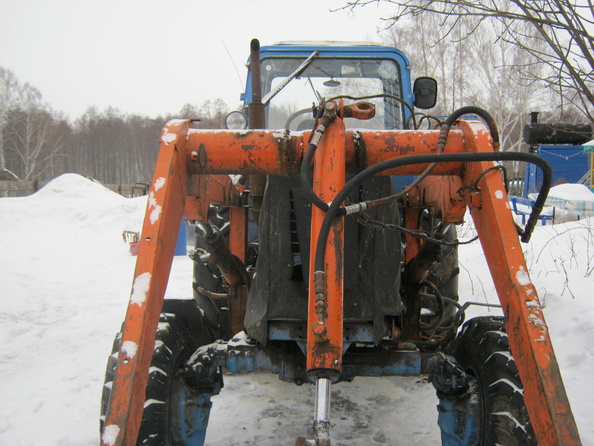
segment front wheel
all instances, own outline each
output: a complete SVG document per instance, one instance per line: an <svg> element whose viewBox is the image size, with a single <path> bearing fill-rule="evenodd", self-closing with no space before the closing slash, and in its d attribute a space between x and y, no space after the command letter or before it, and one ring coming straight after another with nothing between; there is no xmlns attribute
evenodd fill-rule
<svg viewBox="0 0 594 446"><path fill-rule="evenodd" d="M164 303L155 340L155 348L149 374L143 416L136 445L169 446L203 446L211 405L210 396L217 393L222 385L222 379L213 386L198 388L187 382L183 377L183 366L199 346L213 342L213 335L194 300L169 300ZM109 401L121 339L121 332L114 339L113 351L108 361L101 403L101 430L103 429L104 419Z"/></svg>
<svg viewBox="0 0 594 446"><path fill-rule="evenodd" d="M466 445L489 446L503 445L510 446L536 446L537 444L525 405L523 389L514 359L510 352L507 334L504 327L504 319L500 317L478 317L467 322L452 345L451 353L469 376L469 388L465 395L454 398L440 395L438 423L442 431L442 446Z"/></svg>

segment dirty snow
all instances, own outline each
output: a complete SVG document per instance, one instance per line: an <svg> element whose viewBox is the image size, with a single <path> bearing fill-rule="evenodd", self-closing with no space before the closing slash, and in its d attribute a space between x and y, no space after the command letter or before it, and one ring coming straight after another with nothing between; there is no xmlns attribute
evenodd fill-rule
<svg viewBox="0 0 594 446"><path fill-rule="evenodd" d="M122 239L123 230L139 231L148 198L126 199L79 175L63 175L29 198L0 198L0 340L4 348L0 363L2 405L0 409L0 445L23 446L79 446L99 444L99 407L105 367L115 332L119 330L130 296L135 261ZM590 420L594 409L594 384L590 376L594 366L594 298L592 294L594 273L594 218L536 228L530 244L524 246L531 279L539 295L584 445L594 445L594 426ZM372 445L433 446L439 443L435 393L423 377L395 378L360 378L333 386L331 410L333 445ZM250 375L225 376L225 389L215 398L206 444L221 446L246 445L292 445L297 436L310 434L314 387L287 385L271 374L259 373ZM460 295L477 302L498 302L478 242L460 248ZM175 257L167 294L171 298L191 297L191 261L185 257ZM474 306L467 311L467 318L480 314L497 314L500 310ZM469 224L459 230L462 238L472 238L474 229Z"/></svg>

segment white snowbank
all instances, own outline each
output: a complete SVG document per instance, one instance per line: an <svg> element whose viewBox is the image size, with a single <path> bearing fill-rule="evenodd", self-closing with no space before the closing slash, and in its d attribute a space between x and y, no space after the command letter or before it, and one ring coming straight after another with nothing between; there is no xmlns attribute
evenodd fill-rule
<svg viewBox="0 0 594 446"><path fill-rule="evenodd" d="M2 404L0 408L0 444L15 446L74 446L99 444L99 406L105 368L114 334L119 330L130 296L135 258L130 256L121 236L123 230L139 231L146 206L146 198L126 199L77 174L58 178L36 194L26 198L0 198L0 341L4 347L0 362ZM568 393L584 445L594 445L594 426L590 420L594 409L594 384L589 375L594 368L594 300L592 296L594 259L593 219L577 222L536 228L531 243L524 246L530 278L539 292ZM332 434L339 445L439 445L435 392L423 378L359 378L333 387ZM293 444L295 437L309 432L313 410L313 387L284 384L271 374L225 376L225 387L214 403L206 444L224 446L252 444L265 445ZM478 241L460 248L460 294L469 301L498 302ZM170 298L191 297L191 260L176 256L167 293ZM470 307L467 317L490 312L483 307ZM472 226L461 228L461 237L472 238Z"/></svg>
<svg viewBox="0 0 594 446"><path fill-rule="evenodd" d="M574 221L586 217L594 216L594 193L586 186L579 184L564 184L553 187L550 191L545 204L556 207L556 217L559 216L559 219L555 218L556 221Z"/></svg>
<svg viewBox="0 0 594 446"><path fill-rule="evenodd" d="M594 202L594 194L589 188L584 185L580 184L566 183L567 184L562 184L552 187L549 192L549 197L564 199L570 201L583 201Z"/></svg>

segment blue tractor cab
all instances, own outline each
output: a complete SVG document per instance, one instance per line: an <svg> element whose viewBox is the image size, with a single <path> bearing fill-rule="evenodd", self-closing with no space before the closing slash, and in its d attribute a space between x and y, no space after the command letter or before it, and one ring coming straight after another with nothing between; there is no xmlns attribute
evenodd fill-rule
<svg viewBox="0 0 594 446"><path fill-rule="evenodd" d="M396 48L370 43L318 42L292 42L260 47L260 67L250 63L245 94L241 96L245 114L249 103L261 101L265 108L265 128L287 129L292 131L310 129L313 125L312 105L334 97L344 96L346 100L353 98L363 98L374 103L376 108L376 117L369 121L347 118L345 122L347 128L361 128L384 130L411 128L412 105L422 108L432 108L435 102L436 91L435 80L428 78L419 78L412 89L408 57ZM255 98L252 76L255 70L259 68L261 98ZM231 129L248 123L243 124L231 124Z"/></svg>
<svg viewBox="0 0 594 446"><path fill-rule="evenodd" d="M254 53L248 61L248 73L245 93L240 97L244 104L242 112L232 112L227 118L227 128L248 128L249 104L262 104L264 108L264 122L250 122L249 128L286 129L292 131L311 130L315 124L315 106L323 101L338 97L351 102L363 99L374 104L376 112L374 119L364 121L353 118L345 118L345 127L382 130L414 129L413 106L422 109L432 108L436 103L437 86L434 79L427 77L417 78L411 89L410 61L403 52L395 48L372 43L334 42L285 42L259 48L259 64L254 62ZM414 177L398 176L392 178L394 190L399 191L412 182ZM259 86L254 80L255 76L262 80Z"/></svg>

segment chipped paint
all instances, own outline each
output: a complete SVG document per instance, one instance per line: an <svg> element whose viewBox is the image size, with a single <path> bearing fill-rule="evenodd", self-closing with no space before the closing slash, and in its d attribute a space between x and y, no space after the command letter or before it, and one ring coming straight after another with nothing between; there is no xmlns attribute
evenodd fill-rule
<svg viewBox="0 0 594 446"><path fill-rule="evenodd" d="M116 425L109 425L104 427L102 438L103 443L108 446L113 446L116 444L117 438L120 432L120 427Z"/></svg>
<svg viewBox="0 0 594 446"><path fill-rule="evenodd" d="M504 192L501 190L496 190L495 193L495 197L498 199L504 199Z"/></svg>
<svg viewBox="0 0 594 446"><path fill-rule="evenodd" d="M134 280L134 282L130 299L130 302L139 306L140 308L146 300L146 297L150 287L151 274L147 272L140 275Z"/></svg>
<svg viewBox="0 0 594 446"><path fill-rule="evenodd" d="M126 354L126 355L128 359L132 359L136 354L138 350L138 346L135 342L131 341L127 341L122 344L121 351Z"/></svg>

